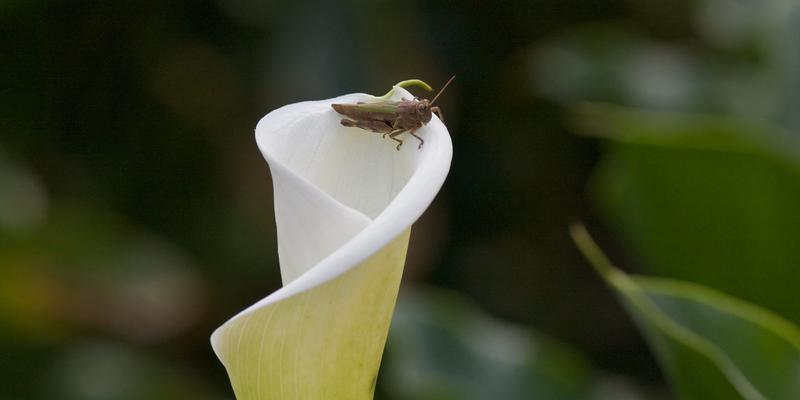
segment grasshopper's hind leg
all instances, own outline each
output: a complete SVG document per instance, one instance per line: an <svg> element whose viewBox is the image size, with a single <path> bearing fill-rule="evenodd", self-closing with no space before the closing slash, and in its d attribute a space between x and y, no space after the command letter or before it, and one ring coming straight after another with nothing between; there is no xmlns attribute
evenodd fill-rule
<svg viewBox="0 0 800 400"><path fill-rule="evenodd" d="M359 127L356 121L345 118L340 119L340 123L342 126L349 127Z"/></svg>

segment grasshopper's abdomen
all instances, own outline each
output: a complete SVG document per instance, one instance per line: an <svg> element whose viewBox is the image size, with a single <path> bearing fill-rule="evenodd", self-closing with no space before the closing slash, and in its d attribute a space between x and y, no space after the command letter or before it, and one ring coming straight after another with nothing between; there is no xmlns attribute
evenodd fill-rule
<svg viewBox="0 0 800 400"><path fill-rule="evenodd" d="M392 131L392 127L388 123L384 121L366 120L359 120L341 119L341 125L348 127L355 127L373 132L380 133L389 133Z"/></svg>

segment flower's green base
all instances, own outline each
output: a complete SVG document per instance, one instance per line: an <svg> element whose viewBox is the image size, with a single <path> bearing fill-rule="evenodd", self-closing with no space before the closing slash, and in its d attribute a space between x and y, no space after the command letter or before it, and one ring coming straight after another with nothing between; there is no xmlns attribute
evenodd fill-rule
<svg viewBox="0 0 800 400"><path fill-rule="evenodd" d="M410 233L409 228L389 244L360 264L342 275L319 286L284 300L257 308L230 321L219 330L215 348L227 370L238 400L260 399L349 400L372 399L381 358L399 287Z"/></svg>

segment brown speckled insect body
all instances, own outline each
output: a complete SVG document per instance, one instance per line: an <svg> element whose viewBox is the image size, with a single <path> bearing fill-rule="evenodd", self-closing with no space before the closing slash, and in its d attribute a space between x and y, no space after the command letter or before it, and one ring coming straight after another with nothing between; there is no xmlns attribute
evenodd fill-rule
<svg viewBox="0 0 800 400"><path fill-rule="evenodd" d="M425 140L416 135L416 131L428 123L432 118L433 113L437 114L442 121L444 120L441 110L438 106L433 106L434 102L455 77L451 77L432 101L416 98L412 100L406 99L399 101L380 101L367 103L363 102L352 104L332 104L332 108L338 113L346 117L341 120L342 125L348 127L355 127L387 136L398 143L395 149L399 150L404 142L398 136L407 132L420 141L419 148L423 146Z"/></svg>

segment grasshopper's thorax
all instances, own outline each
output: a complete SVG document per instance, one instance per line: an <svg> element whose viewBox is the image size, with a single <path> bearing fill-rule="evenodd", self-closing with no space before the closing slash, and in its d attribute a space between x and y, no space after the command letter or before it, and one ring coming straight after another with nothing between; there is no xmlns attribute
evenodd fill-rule
<svg viewBox="0 0 800 400"><path fill-rule="evenodd" d="M398 106L398 115L411 120L422 122L423 124L427 124L432 118L432 113L429 100L425 99L417 99L413 100L402 100Z"/></svg>

